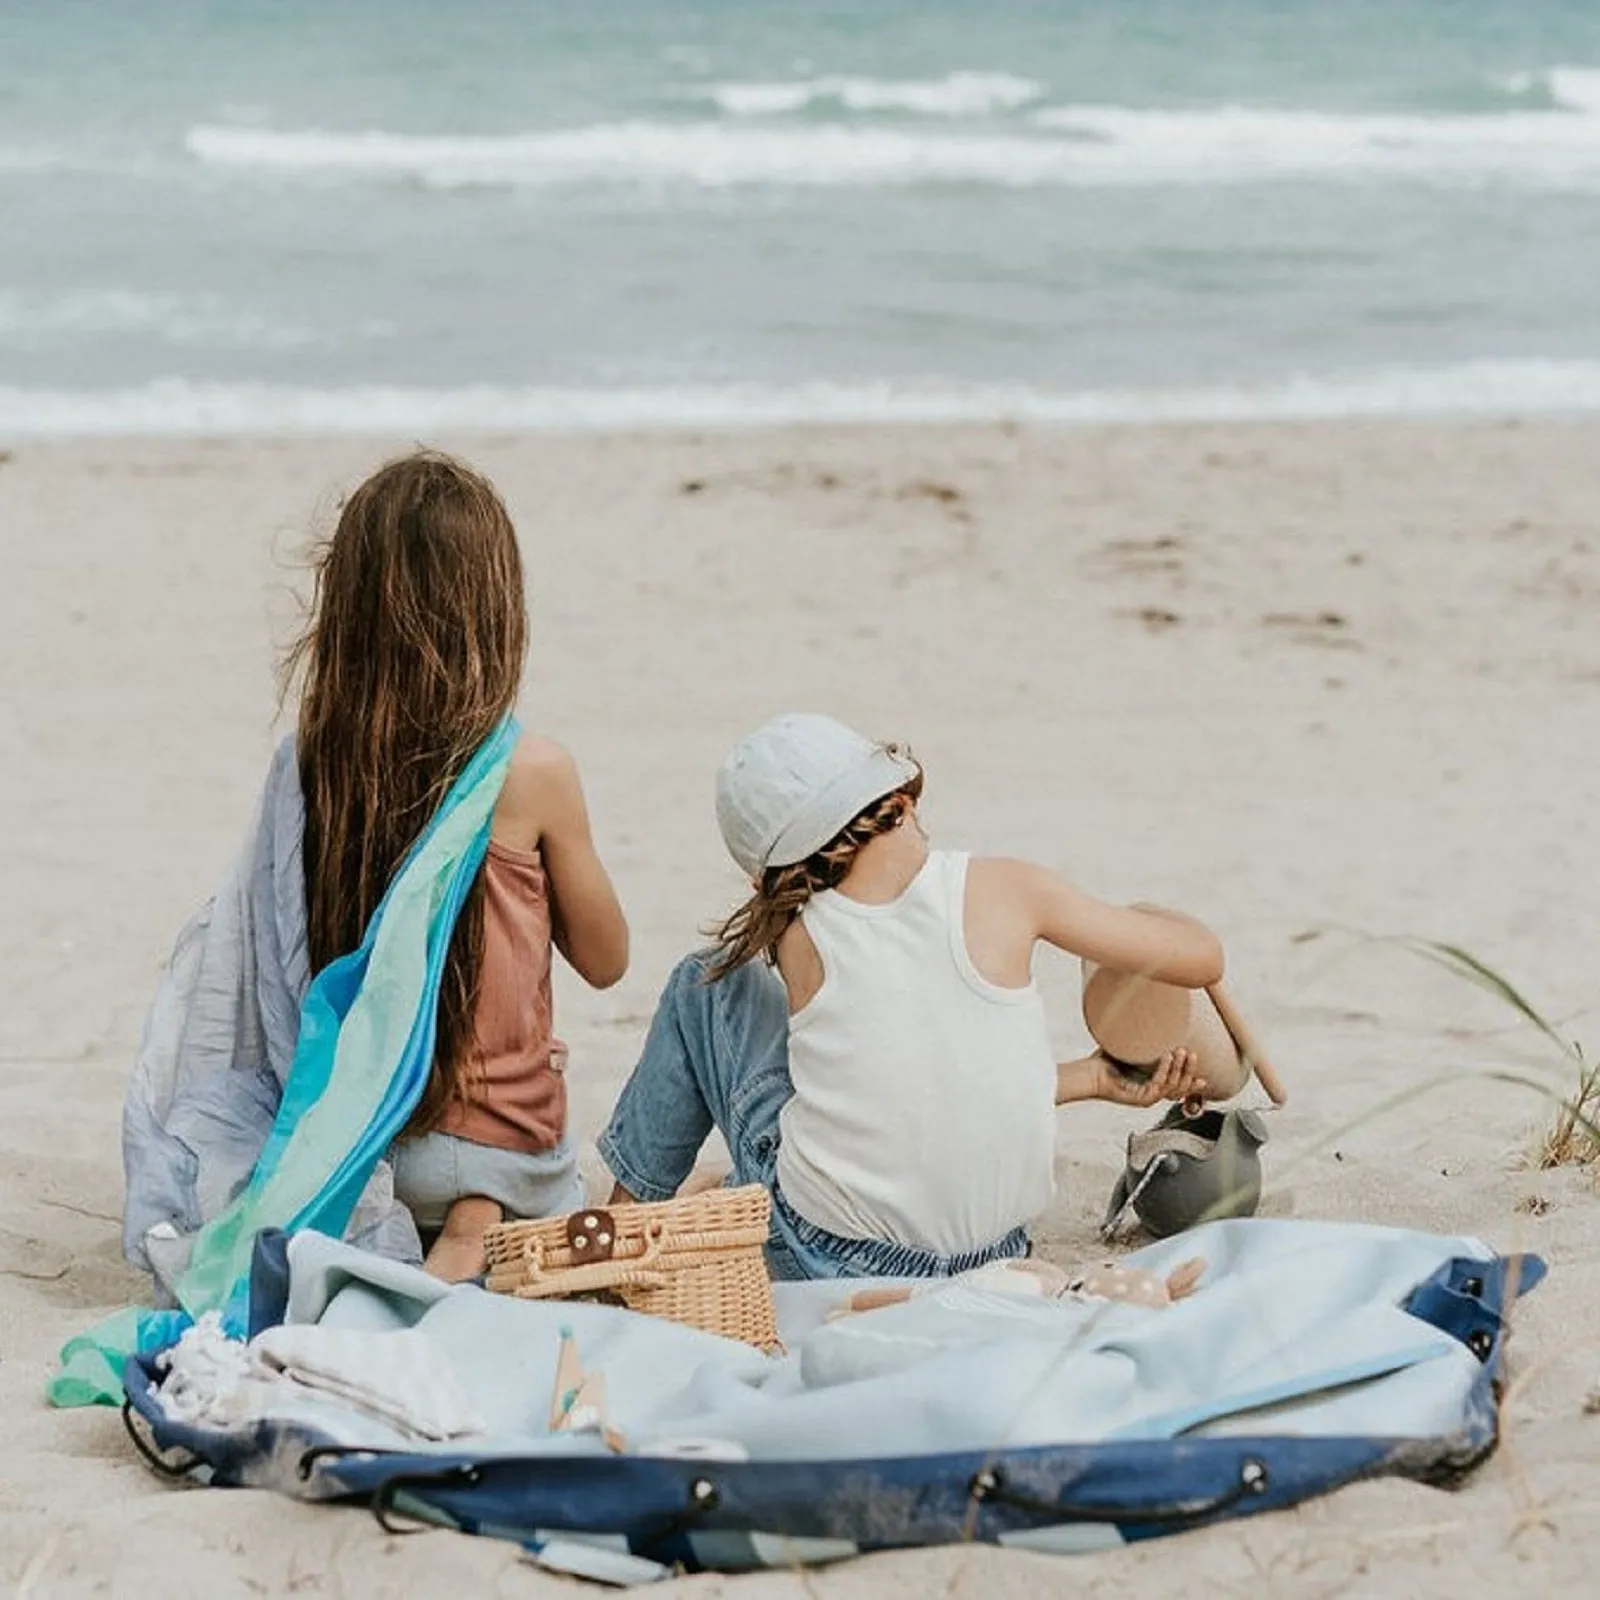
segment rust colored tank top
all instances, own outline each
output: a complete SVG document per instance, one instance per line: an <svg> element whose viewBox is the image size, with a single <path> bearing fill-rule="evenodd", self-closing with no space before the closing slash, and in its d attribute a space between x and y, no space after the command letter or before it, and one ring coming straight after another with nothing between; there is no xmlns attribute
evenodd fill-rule
<svg viewBox="0 0 1600 1600"><path fill-rule="evenodd" d="M453 1102L439 1125L440 1131L494 1147L529 1152L548 1150L558 1143L565 1129L567 1109L564 1077L555 1069L551 987L552 929L547 881L540 853L512 849L491 840L483 868L484 939L479 998L475 1021L475 1061L468 1077L468 1100Z"/></svg>

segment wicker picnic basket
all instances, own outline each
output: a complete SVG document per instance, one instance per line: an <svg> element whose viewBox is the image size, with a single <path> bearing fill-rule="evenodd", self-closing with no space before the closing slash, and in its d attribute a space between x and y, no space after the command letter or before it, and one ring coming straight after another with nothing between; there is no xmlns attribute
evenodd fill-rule
<svg viewBox="0 0 1600 1600"><path fill-rule="evenodd" d="M660 1316L767 1349L779 1345L771 1289L763 1252L769 1231L770 1196L760 1184L712 1190L663 1202L585 1208L566 1217L501 1223L487 1230L488 1289L526 1299L593 1297L616 1301L635 1311Z"/></svg>

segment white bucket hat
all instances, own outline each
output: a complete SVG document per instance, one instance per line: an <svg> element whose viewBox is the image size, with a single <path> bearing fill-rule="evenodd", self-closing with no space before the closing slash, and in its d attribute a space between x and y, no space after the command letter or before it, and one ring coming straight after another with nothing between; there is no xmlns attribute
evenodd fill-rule
<svg viewBox="0 0 1600 1600"><path fill-rule="evenodd" d="M739 741L718 773L716 800L718 825L731 856L752 880L759 880L768 868L802 862L833 838L870 804L913 780L919 769L914 761L866 738L831 717L810 713L790 713L777 717Z"/></svg>

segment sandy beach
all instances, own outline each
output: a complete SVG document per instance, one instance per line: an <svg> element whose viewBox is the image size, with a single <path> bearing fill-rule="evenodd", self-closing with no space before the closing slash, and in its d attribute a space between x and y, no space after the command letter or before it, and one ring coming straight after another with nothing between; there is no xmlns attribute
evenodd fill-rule
<svg viewBox="0 0 1600 1600"><path fill-rule="evenodd" d="M1233 976L1292 1088L1268 1149L1269 1214L1410 1224L1545 1256L1551 1277L1518 1311L1502 1451L1458 1493L1376 1481L1286 1513L1095 1557L1056 1560L968 1548L879 1557L823 1572L684 1581L696 1596L1199 1592L1265 1595L1584 1594L1600 1561L1600 1201L1593 1170L1529 1167L1550 1108L1487 1070L1551 1074L1553 1052L1504 1008L1373 934L1454 939L1511 976L1567 1032L1600 1051L1600 516L1600 423L1446 426L1386 423L1037 430L1006 427L444 439L495 478L516 514L529 569L534 641L522 718L573 749L635 934L632 972L609 994L559 989L575 1130L591 1150L671 962L738 889L713 825L711 775L733 737L781 708L826 710L913 746L928 768L927 819L939 843L1048 861L1097 894L1192 908L1224 934ZM0 1115L0 1580L17 1595L344 1595L569 1593L500 1543L439 1533L392 1540L361 1510L312 1509L256 1492L204 1493L159 1483L136 1458L114 1412L50 1412L40 1390L61 1342L142 1288L120 1257L119 1102L144 1012L178 926L211 891L239 845L277 731L276 652L293 630L299 554L347 488L402 440L24 442L0 454L4 799ZM1100 1254L1093 1235L1136 1115L1100 1105L1058 1115L1058 1199L1038 1231L1043 1253L1066 1264ZM1073 968L1041 956L1040 973L1061 1050L1082 1048Z"/></svg>

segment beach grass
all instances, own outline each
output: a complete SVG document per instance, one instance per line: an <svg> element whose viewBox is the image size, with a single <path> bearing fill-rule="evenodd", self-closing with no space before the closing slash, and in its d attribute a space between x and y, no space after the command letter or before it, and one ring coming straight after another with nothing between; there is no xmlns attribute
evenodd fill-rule
<svg viewBox="0 0 1600 1600"><path fill-rule="evenodd" d="M1532 1157L1536 1167L1587 1166L1600 1162L1600 1062L1587 1059L1580 1041L1570 1039L1503 974L1457 944L1418 938L1402 938L1398 944L1487 993L1518 1014L1541 1035L1555 1055L1551 1067L1561 1075L1551 1098L1556 1102L1552 1120L1540 1138Z"/></svg>

